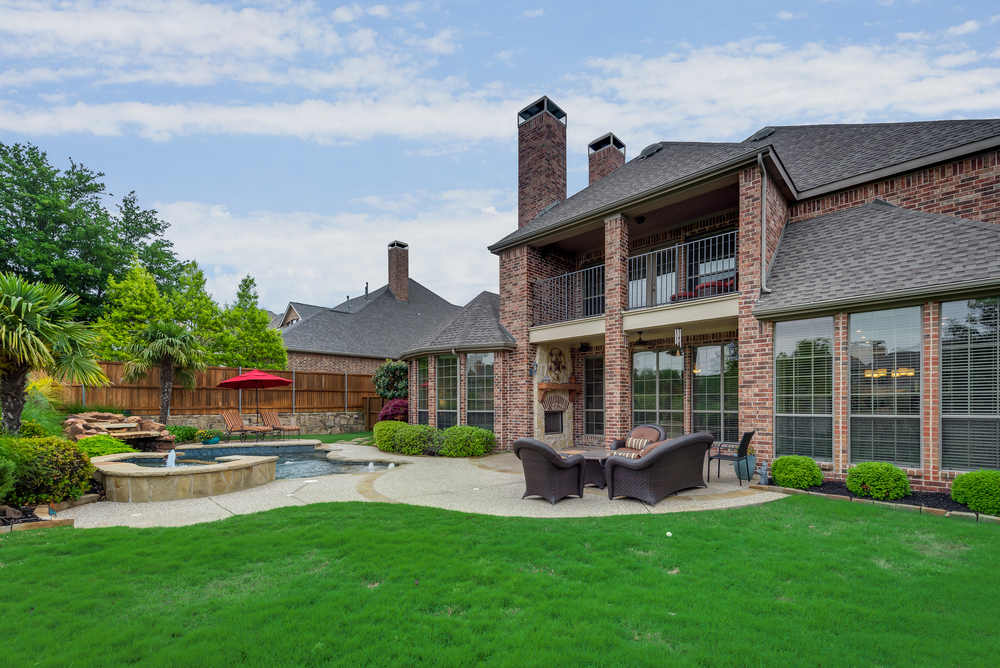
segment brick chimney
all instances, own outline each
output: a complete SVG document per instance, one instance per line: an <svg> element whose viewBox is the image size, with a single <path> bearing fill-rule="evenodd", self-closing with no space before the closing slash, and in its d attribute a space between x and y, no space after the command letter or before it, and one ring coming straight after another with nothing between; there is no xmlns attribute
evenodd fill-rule
<svg viewBox="0 0 1000 668"><path fill-rule="evenodd" d="M625 144L611 132L591 142L588 146L589 160L589 184L591 185L625 164Z"/></svg>
<svg viewBox="0 0 1000 668"><path fill-rule="evenodd" d="M398 300L408 302L408 289L409 285L408 266L408 244L397 240L392 242L388 246L388 270L389 280L388 287L393 296Z"/></svg>
<svg viewBox="0 0 1000 668"><path fill-rule="evenodd" d="M553 203L565 200L567 195L566 113L545 96L521 110L518 115L518 227L522 227L546 207Z"/></svg>

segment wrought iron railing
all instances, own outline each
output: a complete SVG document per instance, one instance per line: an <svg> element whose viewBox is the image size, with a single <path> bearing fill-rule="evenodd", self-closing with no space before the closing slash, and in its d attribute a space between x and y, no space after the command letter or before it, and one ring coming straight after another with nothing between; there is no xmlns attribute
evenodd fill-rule
<svg viewBox="0 0 1000 668"><path fill-rule="evenodd" d="M534 324L541 325L567 321L594 316L603 315L605 310L605 269L604 264L535 282L533 286Z"/></svg>
<svg viewBox="0 0 1000 668"><path fill-rule="evenodd" d="M635 310L735 292L738 290L738 233L734 231L629 258L628 267L628 310Z"/></svg>

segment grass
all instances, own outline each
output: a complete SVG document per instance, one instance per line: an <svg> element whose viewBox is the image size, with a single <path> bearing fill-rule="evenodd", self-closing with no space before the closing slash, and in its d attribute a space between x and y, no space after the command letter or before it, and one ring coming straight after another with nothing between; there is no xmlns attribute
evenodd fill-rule
<svg viewBox="0 0 1000 668"><path fill-rule="evenodd" d="M5 620L3 666L388 666L422 664L441 666L855 666L994 666L999 621L994 613L999 591L1000 527L799 496L756 507L684 514L553 520L480 516L412 506L369 503L322 504L287 508L188 527L149 529L58 529L0 535L0 613Z"/></svg>
<svg viewBox="0 0 1000 668"><path fill-rule="evenodd" d="M363 431L357 432L339 434L304 435L298 438L318 439L323 443L333 443L361 438L373 438L373 431Z"/></svg>

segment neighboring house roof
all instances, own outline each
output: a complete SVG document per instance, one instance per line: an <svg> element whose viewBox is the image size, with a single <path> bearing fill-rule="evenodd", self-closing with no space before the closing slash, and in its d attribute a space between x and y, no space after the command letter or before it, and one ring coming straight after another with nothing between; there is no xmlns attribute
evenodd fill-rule
<svg viewBox="0 0 1000 668"><path fill-rule="evenodd" d="M269 318L269 322L268 329L275 329L279 327L283 319L283 314L275 313L269 310L265 310Z"/></svg>
<svg viewBox="0 0 1000 668"><path fill-rule="evenodd" d="M662 142L646 148L643 153L660 146L651 156L634 158L620 168L556 205L548 207L525 225L491 246L493 252L528 243L532 238L582 221L607 209L626 208L641 200L741 166L761 153L768 153L783 179L792 190L792 200L799 200L904 171L1000 146L1000 119L900 123L782 126L765 128L740 143L710 143Z"/></svg>
<svg viewBox="0 0 1000 668"><path fill-rule="evenodd" d="M455 351L469 352L513 349L517 346L515 339L500 323L500 298L498 294L484 291L461 309L424 336L402 355L403 359L421 355Z"/></svg>
<svg viewBox="0 0 1000 668"><path fill-rule="evenodd" d="M280 330L286 347L290 351L395 359L415 342L457 311L459 307L448 302L414 280L409 278L409 302L398 301L385 286L369 294L367 302L362 304L353 299L349 305L345 302L333 308L316 307L299 321ZM303 314L296 303L296 311Z"/></svg>
<svg viewBox="0 0 1000 668"><path fill-rule="evenodd" d="M753 312L759 319L785 319L827 314L855 306L872 309L936 299L960 298L1000 292L1000 226L957 217L919 212L893 206L878 199L869 204L786 225L768 275L767 286L772 292L762 294Z"/></svg>

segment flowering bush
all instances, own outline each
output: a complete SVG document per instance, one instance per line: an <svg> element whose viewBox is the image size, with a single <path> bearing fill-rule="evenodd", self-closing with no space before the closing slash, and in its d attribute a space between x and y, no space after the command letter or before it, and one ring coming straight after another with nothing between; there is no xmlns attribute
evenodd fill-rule
<svg viewBox="0 0 1000 668"><path fill-rule="evenodd" d="M393 399L385 404L378 416L378 421L389 420L393 420L406 422L408 417L409 405L407 399Z"/></svg>
<svg viewBox="0 0 1000 668"><path fill-rule="evenodd" d="M211 429L206 430L198 430L194 435L194 441L200 441L209 440L216 437L221 438L223 434L222 430Z"/></svg>

